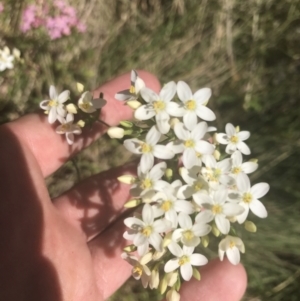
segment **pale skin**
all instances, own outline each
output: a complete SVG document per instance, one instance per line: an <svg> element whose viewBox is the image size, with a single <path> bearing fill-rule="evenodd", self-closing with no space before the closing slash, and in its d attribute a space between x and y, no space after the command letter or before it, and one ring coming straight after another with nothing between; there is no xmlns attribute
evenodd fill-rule
<svg viewBox="0 0 300 301"><path fill-rule="evenodd" d="M74 146L68 146L64 136L55 133L53 126L49 125L46 117L42 113L28 115L0 127L0 283L0 300L61 301L99 301L107 299L123 284L130 275L132 267L121 258L122 248L126 245L122 236L125 229L123 223L124 215L123 204L129 199L129 185L118 183L117 176L134 171L136 167L132 164L113 169L91 177L60 196L51 200L44 179L53 173L65 162L106 132L106 127L98 123L90 130L84 131L82 136L76 136ZM203 279L199 282L195 280L183 284L181 291L181 300L230 301L239 301L245 292L247 277L242 265L233 266L225 259L223 263L217 259L199 270ZM95 96L99 96L99 91L103 92L108 102L102 111L100 118L111 126L117 125L119 121L131 118L132 110L113 98L115 93L128 87L131 75L125 74L105 84L95 92ZM158 93L161 85L152 74L140 70L139 74L149 87Z"/></svg>

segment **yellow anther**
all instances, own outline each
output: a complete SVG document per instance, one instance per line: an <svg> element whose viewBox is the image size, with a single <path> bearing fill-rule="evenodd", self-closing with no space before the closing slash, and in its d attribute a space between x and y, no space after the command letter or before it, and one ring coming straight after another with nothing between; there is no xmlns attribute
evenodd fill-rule
<svg viewBox="0 0 300 301"><path fill-rule="evenodd" d="M184 143L184 146L187 148L193 148L195 146L195 142L193 140L189 139L190 140L186 140Z"/></svg>
<svg viewBox="0 0 300 301"><path fill-rule="evenodd" d="M150 226L148 226L144 228L141 230L141 233L147 237L149 237L151 235L152 231L152 227Z"/></svg>
<svg viewBox="0 0 300 301"><path fill-rule="evenodd" d="M243 201L246 203L250 203L252 200L252 194L250 193L244 193L243 196Z"/></svg>
<svg viewBox="0 0 300 301"><path fill-rule="evenodd" d="M80 103L80 107L84 110L88 110L91 106L90 103L86 102L81 104Z"/></svg>
<svg viewBox="0 0 300 301"><path fill-rule="evenodd" d="M160 101L155 101L153 104L153 106L156 112L161 111L165 109L165 104L164 102L159 100Z"/></svg>
<svg viewBox="0 0 300 301"><path fill-rule="evenodd" d="M194 233L190 230L185 230L187 231L184 231L183 235L186 240L190 240L194 237Z"/></svg>
<svg viewBox="0 0 300 301"><path fill-rule="evenodd" d="M153 185L151 180L148 178L145 179L141 182L140 187L142 189L148 189L152 188L152 184Z"/></svg>
<svg viewBox="0 0 300 301"><path fill-rule="evenodd" d="M201 158L202 156L202 154L197 152L196 153L197 158Z"/></svg>
<svg viewBox="0 0 300 301"><path fill-rule="evenodd" d="M195 110L196 108L196 104L195 100L188 100L185 104L185 108L188 110Z"/></svg>
<svg viewBox="0 0 300 301"><path fill-rule="evenodd" d="M216 214L214 215L222 213L223 210L221 205L217 204L215 205L213 205L212 210L213 214Z"/></svg>
<svg viewBox="0 0 300 301"><path fill-rule="evenodd" d="M152 147L149 145L145 143L142 143L141 146L142 153L148 153L152 151Z"/></svg>
<svg viewBox="0 0 300 301"><path fill-rule="evenodd" d="M200 191L203 187L203 183L199 182L195 182L197 183L194 183L193 187L195 191Z"/></svg>
<svg viewBox="0 0 300 301"><path fill-rule="evenodd" d="M238 174L243 170L239 167L235 167L233 168L232 169L232 173L234 174Z"/></svg>
<svg viewBox="0 0 300 301"><path fill-rule="evenodd" d="M166 201L164 201L161 205L161 209L165 211L166 212L170 210L172 206L172 202L168 200Z"/></svg>
<svg viewBox="0 0 300 301"><path fill-rule="evenodd" d="M136 92L135 88L132 84L129 89L129 91L131 94L135 94Z"/></svg>
<svg viewBox="0 0 300 301"><path fill-rule="evenodd" d="M187 256L186 255L182 256L179 260L179 262L178 262L180 266L181 266L189 262L190 260L191 259Z"/></svg>
<svg viewBox="0 0 300 301"><path fill-rule="evenodd" d="M230 139L231 142L236 144L236 142L237 144L239 140L238 136L232 136Z"/></svg>
<svg viewBox="0 0 300 301"><path fill-rule="evenodd" d="M137 275L141 276L143 272L142 268L139 266L135 266L132 271L133 275Z"/></svg>
<svg viewBox="0 0 300 301"><path fill-rule="evenodd" d="M232 241L230 241L229 246L231 248L235 247L237 245Z"/></svg>
<svg viewBox="0 0 300 301"><path fill-rule="evenodd" d="M58 102L55 100L51 100L48 102L48 106L53 107L54 107L58 106Z"/></svg>

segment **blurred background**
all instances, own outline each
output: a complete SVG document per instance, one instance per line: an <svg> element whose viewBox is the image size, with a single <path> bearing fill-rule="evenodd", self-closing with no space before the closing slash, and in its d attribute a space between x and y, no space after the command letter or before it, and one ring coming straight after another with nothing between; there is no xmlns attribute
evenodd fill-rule
<svg viewBox="0 0 300 301"><path fill-rule="evenodd" d="M59 90L68 89L76 94L76 82L82 82L87 89L93 89L110 79L134 68L147 70L154 73L163 82L184 80L195 90L204 87L211 87L213 92L209 105L217 115L216 127L223 132L225 124L230 122L252 132L248 144L252 151L251 158L257 158L260 167L251 177L252 183L267 182L271 185L271 190L263 200L270 216L265 220L253 219L259 229L255 234L244 231L242 236L246 246L246 254L241 258L248 274L249 282L244 301L275 300L300 301L300 147L300 0L255 0L249 1L227 0L91 0L43 1L1 0L0 5L0 50L6 46L12 51L16 47L21 54L15 50L14 68L0 71L0 123L7 122L25 114L37 110L39 102L47 96L50 84L54 84ZM46 180L54 197L81 179L112 166L124 163L129 157L118 142L102 139L61 168L56 174ZM161 296L150 290L144 290L138 282L130 280L110 299L129 301L160 300Z"/></svg>

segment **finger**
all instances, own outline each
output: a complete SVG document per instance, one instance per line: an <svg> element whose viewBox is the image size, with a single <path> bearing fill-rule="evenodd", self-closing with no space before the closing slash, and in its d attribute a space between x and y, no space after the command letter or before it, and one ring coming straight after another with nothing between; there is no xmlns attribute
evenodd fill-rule
<svg viewBox="0 0 300 301"><path fill-rule="evenodd" d="M103 134L107 129L103 124L97 123L90 129L85 129L81 135L77 136L73 145L69 146L65 140L64 135L58 135L55 131L55 126L49 124L45 115L41 114L31 114L3 126L8 128L14 133L21 143L27 145L36 158L40 166L44 176L48 176L56 170L73 155L89 145ZM130 119L133 111L122 102L115 100L114 96L118 91L126 89L130 84L130 74L128 73L110 81L102 86L94 92L95 97L99 96L100 90L103 94L108 103L101 111L100 119L110 125L117 125L121 120ZM143 78L149 88L157 91L160 86L156 76L144 71L139 71L139 75Z"/></svg>
<svg viewBox="0 0 300 301"><path fill-rule="evenodd" d="M96 236L121 214L124 212L124 203L130 198L130 185L121 183L117 179L120 175L129 174L135 175L136 171L136 163L131 163L124 166L118 167L98 174L87 179L74 187L69 191L57 198L53 200L54 206L58 209L60 214L72 225L86 236L87 242Z"/></svg>
<svg viewBox="0 0 300 301"><path fill-rule="evenodd" d="M240 264L236 266L232 265L227 259L222 262L218 259L215 259L207 265L200 269L201 277L201 281L192 280L183 284L180 293L182 301L203 301L201 300L210 301L240 301L245 292L247 281L247 276L244 267Z"/></svg>

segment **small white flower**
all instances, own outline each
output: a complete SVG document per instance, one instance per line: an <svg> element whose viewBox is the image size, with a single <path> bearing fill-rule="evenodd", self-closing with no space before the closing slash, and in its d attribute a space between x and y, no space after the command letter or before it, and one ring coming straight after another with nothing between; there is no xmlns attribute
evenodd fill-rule
<svg viewBox="0 0 300 301"><path fill-rule="evenodd" d="M237 204L233 203L226 202L227 196L227 189L221 188L213 193L213 198L205 194L198 194L193 196L194 200L199 206L203 206L206 210L211 211L214 216L215 221L216 225L220 231L220 232L224 234L228 234L230 227L230 222L227 217L234 217L241 214L244 210L243 207Z"/></svg>
<svg viewBox="0 0 300 301"><path fill-rule="evenodd" d="M126 261L133 266L132 272L132 276L137 280L141 279L143 287L145 288L147 287L150 280L151 272L147 265L146 264L150 262L152 258L152 254L150 253L145 254L145 255L138 260L135 256L130 256L129 257L127 253L122 253L121 256Z"/></svg>
<svg viewBox="0 0 300 301"><path fill-rule="evenodd" d="M115 94L115 98L120 101L124 101L137 100L140 92L143 87L145 87L145 84L143 80L139 77L137 72L134 70L132 70L131 73L131 85L129 89L126 89L119 92Z"/></svg>
<svg viewBox="0 0 300 301"><path fill-rule="evenodd" d="M10 52L9 48L6 45L3 50L0 50L0 72L4 71L6 69L12 69L13 67L14 55L11 55Z"/></svg>
<svg viewBox="0 0 300 301"><path fill-rule="evenodd" d="M145 173L153 166L154 161L154 157L161 159L170 159L174 157L174 152L165 145L157 145L160 139L161 135L156 126L153 126L146 135L145 142L135 138L131 139L124 140L124 145L126 149L133 153L142 155L140 163L142 172Z"/></svg>
<svg viewBox="0 0 300 301"><path fill-rule="evenodd" d="M194 127L197 123L197 116L202 119L206 121L213 121L216 117L212 110L211 110L205 106L207 103L211 95L211 89L207 88L203 88L197 91L193 95L189 86L183 81L179 81L177 84L177 92L179 99L183 102L185 113L184 111L183 120L185 125L189 130L193 130Z"/></svg>
<svg viewBox="0 0 300 301"><path fill-rule="evenodd" d="M149 242L154 248L154 249L160 252L164 250L162 244L163 240L160 234L165 232L169 230L171 225L167 220L159 219L155 221L154 216L153 208L149 204L145 204L142 211L142 220L138 218L134 217L129 217L124 220L125 225L131 229L124 233L124 238L128 240L132 240L134 245L138 247L138 254L141 256L145 255L149 249Z"/></svg>
<svg viewBox="0 0 300 301"><path fill-rule="evenodd" d="M184 166L188 169L193 167L197 161L198 155L202 154L207 155L212 155L214 150L214 146L210 143L206 141L202 140L207 131L207 122L200 122L194 127L192 131L187 130L183 124L184 123L177 123L174 128L174 132L179 140L180 141L170 142L168 146L177 154L179 153L183 153L182 161Z"/></svg>
<svg viewBox="0 0 300 301"><path fill-rule="evenodd" d="M130 192L132 196L136 197L145 196L145 194L149 194L149 192L152 192L152 196L154 195L156 190L163 189L168 185L170 185L165 181L161 180L164 174L167 167L167 164L164 162L160 162L152 167L148 172L147 170L144 174L141 170L141 166L139 164L137 172L138 176L131 188Z"/></svg>
<svg viewBox="0 0 300 301"><path fill-rule="evenodd" d="M171 101L176 93L176 84L172 81L163 86L162 90L160 91L159 95L150 89L145 87L141 91L141 95L143 99L148 103L141 106L135 111L135 118L141 120L146 120L150 119L155 116L157 126L159 130L162 134L168 133L170 129L170 122L169 124L170 115L173 116L178 117L182 116L183 111L179 104Z"/></svg>
<svg viewBox="0 0 300 301"><path fill-rule="evenodd" d="M237 265L240 261L240 252L244 253L245 251L245 247L242 241L239 237L235 237L227 235L224 239L223 238L219 244L219 257L222 262L223 260L225 252L228 259L233 265Z"/></svg>
<svg viewBox="0 0 300 301"><path fill-rule="evenodd" d="M243 158L241 152L237 150L231 156L232 160L231 173L235 178L239 177L242 173L248 174L253 172L258 168L258 164L255 162L248 161L243 163Z"/></svg>
<svg viewBox="0 0 300 301"><path fill-rule="evenodd" d="M193 195L199 193L203 192L207 192L209 188L207 181L202 177L201 173L201 169L199 166L195 166L190 169L182 168L181 169L180 174L184 180L187 184L179 188L177 195L178 198L183 199L187 199Z"/></svg>
<svg viewBox="0 0 300 301"><path fill-rule="evenodd" d="M258 183L251 187L249 178L246 174L242 174L237 178L236 182L238 190L239 198L240 202L239 203L245 210L241 215L237 216L237 220L240 224L245 221L249 213L249 209L257 216L261 218L267 218L267 212L265 206L258 199L264 196L269 190L269 184L265 183ZM234 192L232 195L235 196ZM228 196L231 197L231 194Z"/></svg>
<svg viewBox="0 0 300 301"><path fill-rule="evenodd" d="M51 84L49 91L50 100L44 100L40 103L40 107L44 110L48 111L48 120L50 124L53 124L59 117L65 117L66 115L66 111L64 107L64 103L69 99L70 93L68 90L63 91L63 92L58 95L56 88L52 85Z"/></svg>
<svg viewBox="0 0 300 301"><path fill-rule="evenodd" d="M194 210L192 203L189 201L177 199L176 195L178 188L182 185L180 179L171 184L167 184L163 189L163 191L156 193L152 200L158 204L154 205L155 215L159 217L160 216L164 215L166 219L172 223L172 228L176 228L178 223L177 212L183 212L187 214L193 214Z"/></svg>
<svg viewBox="0 0 300 301"><path fill-rule="evenodd" d="M167 274L175 270L180 267L180 272L182 277L185 281L189 281L191 278L193 274L193 270L192 266L201 266L207 264L208 261L206 257L201 254L193 254L194 250L194 247L189 247L183 246L183 250L176 242L171 242L168 246L168 248L172 254L177 257L170 260L165 264L164 270Z"/></svg>
<svg viewBox="0 0 300 301"><path fill-rule="evenodd" d="M106 100L100 98L98 99L93 99L93 96L91 92L87 91L83 93L78 101L78 107L83 111L86 113L92 113L101 108L106 104Z"/></svg>
<svg viewBox="0 0 300 301"><path fill-rule="evenodd" d="M250 135L250 131L237 131L235 127L230 123L227 123L225 128L226 134L224 133L218 133L217 136L217 140L220 144L224 144L227 145L226 149L226 153L231 154L235 151L237 150L241 151L244 155L249 155L251 152L249 148L245 142L242 142L247 139L248 139Z"/></svg>
<svg viewBox="0 0 300 301"><path fill-rule="evenodd" d="M175 241L181 240L182 244L188 247L195 247L201 242L200 237L207 235L211 230L211 226L205 223L195 223L193 226L192 220L190 216L182 212L178 215L179 226L181 227L173 231L172 238Z"/></svg>
<svg viewBox="0 0 300 301"><path fill-rule="evenodd" d="M60 122L63 123L56 128L56 133L61 134L65 134L67 141L69 145L72 145L74 141L74 134L79 135L77 134L81 134L81 128L79 125L75 124L73 124L74 118L73 114L69 113L68 113L65 120L63 117L59 117Z"/></svg>
<svg viewBox="0 0 300 301"><path fill-rule="evenodd" d="M117 127L110 127L107 131L107 135L108 133L109 137L113 139L113 138L120 139L124 137L124 132L125 132L123 128Z"/></svg>

